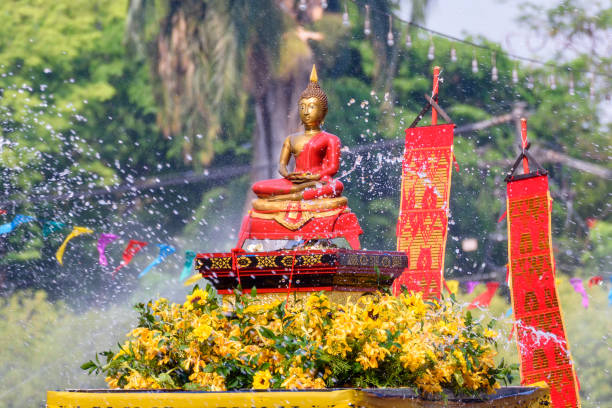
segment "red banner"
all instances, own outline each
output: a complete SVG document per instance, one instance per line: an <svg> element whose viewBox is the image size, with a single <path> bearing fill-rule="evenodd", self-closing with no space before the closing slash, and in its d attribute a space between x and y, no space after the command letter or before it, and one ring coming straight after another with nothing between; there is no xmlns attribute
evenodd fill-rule
<svg viewBox="0 0 612 408"><path fill-rule="evenodd" d="M409 266L399 278L394 282L393 289L396 295L404 285L409 291L422 292L425 298L440 297L444 262L444 257L447 234L447 224L453 155L453 124L440 125L406 129L406 140L402 171L400 211L397 226L397 250L406 252L409 259Z"/></svg>
<svg viewBox="0 0 612 408"><path fill-rule="evenodd" d="M557 408L580 407L576 379L565 331L555 285L555 270L550 229L551 200L549 195L547 175L510 180L507 185L508 249L512 303L516 323L520 361L521 383L527 385L546 380L550 388L553 406Z"/></svg>

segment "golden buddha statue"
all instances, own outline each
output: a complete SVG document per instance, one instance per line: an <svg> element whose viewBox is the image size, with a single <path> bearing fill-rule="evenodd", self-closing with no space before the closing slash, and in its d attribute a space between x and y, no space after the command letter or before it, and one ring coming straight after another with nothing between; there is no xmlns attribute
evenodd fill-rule
<svg viewBox="0 0 612 408"><path fill-rule="evenodd" d="M295 230L312 218L328 217L339 214L346 209L347 199L342 197L343 185L341 181L333 179L339 168L341 143L338 137L322 130L321 126L328 111L328 103L326 94L319 86L316 69L313 65L309 84L300 97L298 104L300 118L305 132L289 135L285 140L281 151L279 163L279 173L284 178L258 181L251 188L258 198L253 201L251 216L255 218L274 219L288 229ZM293 156L296 165L293 171L289 171L289 164Z"/></svg>

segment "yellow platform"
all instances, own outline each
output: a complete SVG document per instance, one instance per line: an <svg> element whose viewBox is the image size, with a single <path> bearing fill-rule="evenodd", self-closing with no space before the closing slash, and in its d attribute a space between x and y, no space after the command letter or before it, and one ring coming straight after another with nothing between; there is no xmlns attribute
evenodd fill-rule
<svg viewBox="0 0 612 408"><path fill-rule="evenodd" d="M430 400L417 398L411 389L344 389L297 391L250 391L216 392L162 391L90 390L60 391L48 391L47 396L47 408L201 408L217 407L230 408L346 408L375 407L420 408L428 407L435 408L473 408L495 407L512 408L542 408L550 406L550 396L548 388L528 387L504 387L495 394L486 396L481 399L463 399L450 396L446 401L440 399Z"/></svg>

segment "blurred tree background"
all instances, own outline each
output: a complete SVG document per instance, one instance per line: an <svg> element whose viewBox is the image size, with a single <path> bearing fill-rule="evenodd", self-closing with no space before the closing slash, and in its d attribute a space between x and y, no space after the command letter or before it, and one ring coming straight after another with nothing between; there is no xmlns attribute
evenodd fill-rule
<svg viewBox="0 0 612 408"><path fill-rule="evenodd" d="M505 281L506 224L496 222L505 209L505 174L518 152L515 118L519 113L529 114L529 135L535 155L550 172L551 192L554 199L553 236L558 274L574 277L609 276L612 221L610 210L610 120L602 106L610 104L612 58L598 46L612 31L612 8L573 0L561 0L558 6L545 11L535 2L523 6L524 24L538 37L564 38L580 46L569 56L565 47L552 60L556 67L517 63L488 38L467 38L489 50L439 37L396 20L390 28L387 13L398 13L400 2L388 0L329 1L325 10L320 1L268 0L116 0L30 1L6 0L0 4L0 126L0 209L7 211L0 223L9 222L16 213L36 216L39 221L52 220L118 234L120 239L108 247L110 264L117 265L128 239L173 244L178 250L162 267L140 282L136 272L158 255L151 244L112 280L109 269L98 265L94 238L83 237L70 242L61 268L53 256L68 230L43 238L40 222L25 224L9 235L0 235L0 290L4 317L28 309L36 312L15 315L0 332L0 344L11 344L0 357L3 368L17 355L28 355L20 367L63 371L87 358L62 356L68 338L55 334L58 326L68 333L111 326L113 333L124 333L124 307L136 297L181 292L178 276L184 250L215 251L232 248L253 180L275 177L280 144L286 135L298 130L297 98L305 86L312 63L316 63L322 86L329 96L330 109L325 126L347 146L340 172L347 196L364 229L362 244L367 249L395 249L403 132L421 109L430 90L433 65L443 66L440 103L462 132L455 137L455 154L461 170L453 174L445 275L448 279ZM610 320L584 330L580 322L589 320L578 296L565 289L562 294L575 355L583 386L584 406L604 406L612 400L612 389L600 375L612 369L609 348ZM47 379L27 383L27 370L0 374L3 392L0 405L12 407L41 400ZM424 23L429 0L407 1L412 23ZM481 130L466 131L468 125L514 113L510 120ZM77 374L58 378L55 387L77 387L90 381ZM460 243L470 237L478 241L478 250L465 253ZM587 311L594 321L610 313L597 314L596 307L606 307L603 300ZM371 35L364 35L365 4L369 6ZM596 347L608 352L599 359L591 358ZM507 289L497 300L507 306ZM105 348L92 339L90 350ZM497 81L492 78L493 64L499 72ZM603 72L608 76L590 75L584 71Z"/></svg>

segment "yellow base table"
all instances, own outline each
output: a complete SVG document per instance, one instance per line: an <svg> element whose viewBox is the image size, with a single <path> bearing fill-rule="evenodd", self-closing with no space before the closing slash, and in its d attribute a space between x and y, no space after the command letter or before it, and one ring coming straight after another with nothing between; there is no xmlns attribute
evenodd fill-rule
<svg viewBox="0 0 612 408"><path fill-rule="evenodd" d="M419 408L425 407L470 408L498 407L509 408L542 408L550 406L550 395L547 387L504 387L495 394L484 396L480 399L474 398L458 398L450 396L446 399L421 399L410 389L340 389L293 391L256 391L206 392L143 390L85 390L51 391L47 392L47 408L207 408L211 407L228 408L346 408L375 407Z"/></svg>

